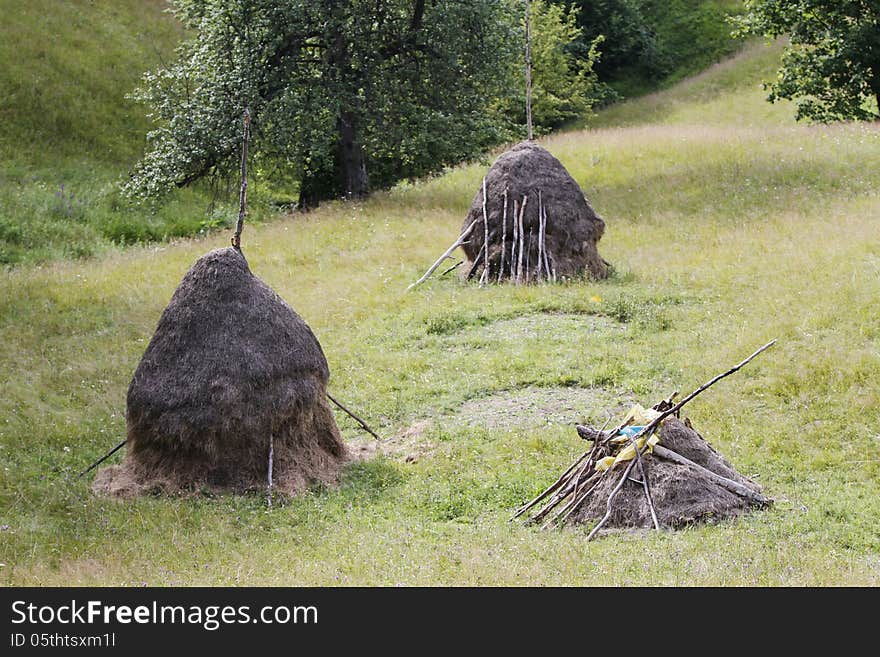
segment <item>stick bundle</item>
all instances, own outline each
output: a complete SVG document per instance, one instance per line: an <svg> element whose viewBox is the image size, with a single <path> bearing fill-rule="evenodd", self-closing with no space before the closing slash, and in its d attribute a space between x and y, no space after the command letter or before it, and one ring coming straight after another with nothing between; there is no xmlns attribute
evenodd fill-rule
<svg viewBox="0 0 880 657"><path fill-rule="evenodd" d="M592 540L613 515L615 498L628 480L636 481L643 489L653 528L660 529L661 525L658 519L645 462L646 458L660 458L689 468L756 506L767 506L770 500L751 488L713 472L663 445L655 444L650 455L646 453L649 438L659 429L661 422L671 415L676 414L690 401L723 378L734 373L775 343L773 339L736 366L713 378L677 403L672 402L677 393L653 406L655 417L626 441L619 439L627 425L626 421L615 429L607 431L579 424L576 428L580 437L591 442L591 447L580 455L557 480L533 499L516 510L510 520L529 514L527 522L542 523L542 529L562 526L580 508L593 499L594 494L605 481L617 481L604 500L605 514L592 529L587 538ZM605 470L601 466L602 459L616 457L625 449L632 447L635 456L627 461L616 462ZM636 467L641 480L631 479ZM638 446L643 439L643 448Z"/></svg>

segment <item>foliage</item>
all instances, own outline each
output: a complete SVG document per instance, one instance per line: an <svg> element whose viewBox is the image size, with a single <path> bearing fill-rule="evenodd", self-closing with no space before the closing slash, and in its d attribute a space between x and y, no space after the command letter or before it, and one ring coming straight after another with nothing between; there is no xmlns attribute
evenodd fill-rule
<svg viewBox="0 0 880 657"><path fill-rule="evenodd" d="M315 2L303 0L176 0L174 11L195 36L181 45L176 62L146 75L136 97L150 106L159 126L149 136L152 149L137 167L125 191L134 196L157 197L172 188L209 175L221 175L234 169L242 110L248 106L252 112L253 157L262 169L293 176L317 200L366 192L366 182L347 179L353 169L365 168L374 187L384 187L403 177L421 176L476 154L503 136L488 114L488 104L510 81L507 74L513 35L508 3L491 0L469 0L453 3L427 3L422 0Z"/></svg>
<svg viewBox="0 0 880 657"><path fill-rule="evenodd" d="M774 82L764 85L771 91L767 100L789 99L797 102L797 118L828 122L842 120L875 120L880 118L880 3L874 0L746 0L747 14L738 21L739 35L758 34L773 38L788 35L791 45L784 51L782 65Z"/></svg>
<svg viewBox="0 0 880 657"><path fill-rule="evenodd" d="M641 77L657 77L663 74L668 66L667 58L661 53L655 27L650 25L643 12L641 0L593 0L570 2L571 6L578 9L577 18L584 37L577 47L578 56L585 57L589 51L588 43L600 35L604 37L605 43L601 60L596 65L595 70L603 82L613 82L626 75L637 75Z"/></svg>
<svg viewBox="0 0 880 657"><path fill-rule="evenodd" d="M731 36L725 17L742 11L742 0L566 0L566 4L580 8L579 22L584 34L577 51L583 56L587 51L590 41L598 35L604 35L603 54L596 68L600 80L621 96L637 95L682 78L706 67L737 48L737 43ZM615 94L609 93L606 100L614 100Z"/></svg>
<svg viewBox="0 0 880 657"><path fill-rule="evenodd" d="M546 133L572 120L590 115L595 102L602 93L594 68L600 57L599 50L604 38L600 35L587 44L583 53L578 50L583 43L582 32L578 25L578 10L542 0L532 0L531 7L532 112L536 134ZM524 49L520 48L518 54L511 62L510 78L512 82L509 92L497 104L498 110L518 125L525 124L525 90L523 82L525 59ZM524 13L519 28L524 29Z"/></svg>

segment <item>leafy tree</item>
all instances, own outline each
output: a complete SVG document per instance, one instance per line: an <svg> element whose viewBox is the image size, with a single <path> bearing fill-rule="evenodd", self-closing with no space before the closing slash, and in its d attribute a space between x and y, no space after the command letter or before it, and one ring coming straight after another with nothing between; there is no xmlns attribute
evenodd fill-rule
<svg viewBox="0 0 880 657"><path fill-rule="evenodd" d="M823 122L854 119L867 120L880 118L880 111L871 106L871 100L880 107L880 3L876 0L746 0L747 13L737 21L739 34L761 34L771 38L789 34L790 42L783 55L782 66L775 81L764 86L771 92L768 98L771 102L781 98L797 101L797 119L811 119Z"/></svg>
<svg viewBox="0 0 880 657"><path fill-rule="evenodd" d="M598 82L594 68L600 58L599 47L605 38L600 35L596 36L579 58L571 47L583 36L577 21L578 11L575 7L567 10L563 7L540 0L533 0L532 13L533 117L538 128L549 129L557 128L568 121L589 114L596 99Z"/></svg>
<svg viewBox="0 0 880 657"><path fill-rule="evenodd" d="M124 190L132 197L157 197L176 186L234 171L243 109L249 107L252 115L252 157L255 169L299 181L301 206L340 196L356 197L405 177L422 175L471 156L507 136L507 126L490 106L511 87L510 66L520 42L509 0L459 0L455 2L416 0L173 0L173 10L194 36L179 47L176 62L147 74L134 97L147 104L159 126L147 136L151 149L136 167Z"/></svg>

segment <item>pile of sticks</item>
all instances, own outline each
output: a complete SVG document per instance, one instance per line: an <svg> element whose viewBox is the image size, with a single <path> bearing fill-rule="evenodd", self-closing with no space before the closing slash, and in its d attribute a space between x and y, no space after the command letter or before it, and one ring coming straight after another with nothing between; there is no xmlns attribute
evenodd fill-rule
<svg viewBox="0 0 880 657"><path fill-rule="evenodd" d="M524 195L521 200L513 198L512 209L506 188L503 195L503 212L500 241L500 253L497 262L498 271L494 275L495 282L500 283L504 277L518 285L542 281L556 282L557 278L553 254L547 249L547 212L543 203L542 192L538 189L538 225L537 236L533 226L526 230L523 222L529 195ZM459 247L468 243L472 233L482 222L483 234L482 247L474 259L466 278L471 281L482 264L482 271L479 281L481 288L493 279L490 263L490 244L498 238L498 229L489 229L486 182L485 177L482 182L482 218L477 218L463 231L452 245L438 258L420 279L410 285L407 289L411 289L426 281L444 261L452 258L452 253ZM536 243L536 261L532 262L533 243ZM447 273L462 263L458 263L442 273ZM510 235L510 251L508 255L508 235Z"/></svg>
<svg viewBox="0 0 880 657"><path fill-rule="evenodd" d="M542 529L562 526L593 494L606 477L620 476L606 501L606 512L586 538L591 541L611 518L614 499L627 480L631 479L632 469L638 468L639 479L635 481L642 486L655 530L661 528L654 505L648 476L643 464L644 453L638 442L644 439L643 445L648 445L648 440L669 415L679 416L680 410L695 397L722 379L737 371L777 341L773 340L760 348L742 362L705 383L678 403L672 403L677 393L651 407L657 412L656 417L628 439L636 457L604 470L597 469L597 464L606 457L614 456L627 447L627 443L612 439L622 436L627 422L613 430L607 431L583 425L576 426L579 437L592 442L591 448L581 454L553 484L533 499L516 510L511 520L517 519L543 503L537 511L533 511L526 522L542 524ZM685 457L659 444L654 444L652 456L695 467L720 485L762 506L770 502L764 496L739 483L716 474Z"/></svg>

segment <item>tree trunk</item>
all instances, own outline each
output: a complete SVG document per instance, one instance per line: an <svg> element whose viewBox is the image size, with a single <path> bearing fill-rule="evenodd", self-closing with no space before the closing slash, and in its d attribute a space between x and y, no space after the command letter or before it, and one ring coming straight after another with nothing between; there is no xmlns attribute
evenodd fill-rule
<svg viewBox="0 0 880 657"><path fill-rule="evenodd" d="M357 117L353 111L342 111L337 122L338 134L337 169L342 189L346 198L362 198L368 194L369 188L366 166L363 149L358 139L357 126Z"/></svg>

